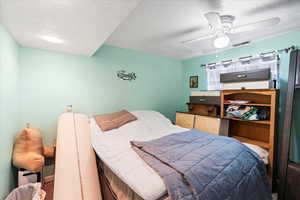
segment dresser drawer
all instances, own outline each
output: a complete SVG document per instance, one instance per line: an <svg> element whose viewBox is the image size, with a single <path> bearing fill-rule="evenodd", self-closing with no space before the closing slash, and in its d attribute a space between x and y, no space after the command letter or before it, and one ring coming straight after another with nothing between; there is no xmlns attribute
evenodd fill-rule
<svg viewBox="0 0 300 200"><path fill-rule="evenodd" d="M198 104L215 105L220 105L220 96L190 96L190 103L193 104Z"/></svg>
<svg viewBox="0 0 300 200"><path fill-rule="evenodd" d="M192 114L200 115L211 116L216 116L220 114L220 111L219 106L214 105L202 104L193 104L187 103L189 111Z"/></svg>
<svg viewBox="0 0 300 200"><path fill-rule="evenodd" d="M176 113L176 125L180 126L184 128L190 129L194 128L194 124L195 116L193 114L181 113Z"/></svg>
<svg viewBox="0 0 300 200"><path fill-rule="evenodd" d="M224 90L233 90L250 89L269 89L274 87L273 82L269 80L264 80L266 81L257 81L239 82L225 83L221 83L221 89Z"/></svg>
<svg viewBox="0 0 300 200"><path fill-rule="evenodd" d="M229 73L226 73L220 74L220 82L223 83L242 82L255 81L270 80L271 75L270 68L266 69L264 69L245 71Z"/></svg>

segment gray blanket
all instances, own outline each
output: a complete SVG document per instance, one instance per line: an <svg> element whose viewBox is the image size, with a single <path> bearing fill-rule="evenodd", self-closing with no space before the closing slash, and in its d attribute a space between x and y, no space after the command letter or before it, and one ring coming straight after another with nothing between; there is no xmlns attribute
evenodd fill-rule
<svg viewBox="0 0 300 200"><path fill-rule="evenodd" d="M232 138L212 135L196 130L192 130L184 132L170 135L154 140L146 142L131 141L133 148L139 155L143 159L162 177L167 189L168 193L172 200L253 200L267 200L272 199L267 186L267 178L265 166L263 162L258 155L236 140Z"/></svg>

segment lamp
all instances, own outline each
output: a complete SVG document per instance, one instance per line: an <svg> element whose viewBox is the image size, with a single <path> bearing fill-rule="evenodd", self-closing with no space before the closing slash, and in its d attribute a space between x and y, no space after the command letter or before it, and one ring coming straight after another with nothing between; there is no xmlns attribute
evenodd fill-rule
<svg viewBox="0 0 300 200"><path fill-rule="evenodd" d="M230 38L225 34L220 34L222 35L219 35L215 38L214 43L213 43L216 48L223 48L228 46L230 42Z"/></svg>

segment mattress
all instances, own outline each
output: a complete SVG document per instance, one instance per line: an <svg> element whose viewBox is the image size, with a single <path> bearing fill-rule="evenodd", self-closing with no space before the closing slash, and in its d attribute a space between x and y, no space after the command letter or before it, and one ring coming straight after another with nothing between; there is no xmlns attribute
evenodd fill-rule
<svg viewBox="0 0 300 200"><path fill-rule="evenodd" d="M132 112L138 119L119 128L110 131L104 132L101 131L92 118L90 124L92 130L91 133L92 144L97 154L101 159L111 170L115 174L135 192L141 197L146 200L156 200L163 196L167 193L166 188L160 176L150 167L133 151L129 142L132 140L147 141L161 137L170 134L185 131L186 129L174 125L167 119L159 113L152 111L137 111Z"/></svg>
<svg viewBox="0 0 300 200"><path fill-rule="evenodd" d="M97 162L101 184L101 189L103 197L103 199L108 200L144 200L124 182L116 175L112 172L110 168L104 164L102 160L98 159L97 158ZM167 193L166 195L156 200L170 200Z"/></svg>

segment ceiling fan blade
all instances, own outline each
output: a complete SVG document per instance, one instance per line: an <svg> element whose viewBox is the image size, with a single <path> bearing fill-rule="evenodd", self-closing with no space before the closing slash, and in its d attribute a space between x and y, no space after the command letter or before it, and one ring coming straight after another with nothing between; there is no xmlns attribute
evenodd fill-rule
<svg viewBox="0 0 300 200"><path fill-rule="evenodd" d="M236 26L238 27L233 27L230 32L233 33L237 33L251 31L256 29L263 28L270 26L273 26L279 23L280 22L280 18L278 17L273 17L275 18L266 19L268 20L263 20L258 22L252 23L246 25Z"/></svg>
<svg viewBox="0 0 300 200"><path fill-rule="evenodd" d="M204 40L212 38L216 35L212 33L209 34L205 35L204 35L194 39L183 41L182 40L182 44L187 44L195 42L202 40Z"/></svg>
<svg viewBox="0 0 300 200"><path fill-rule="evenodd" d="M208 22L211 26L213 29L217 29L222 28L222 24L219 13L215 12L209 12L205 14L204 15Z"/></svg>

